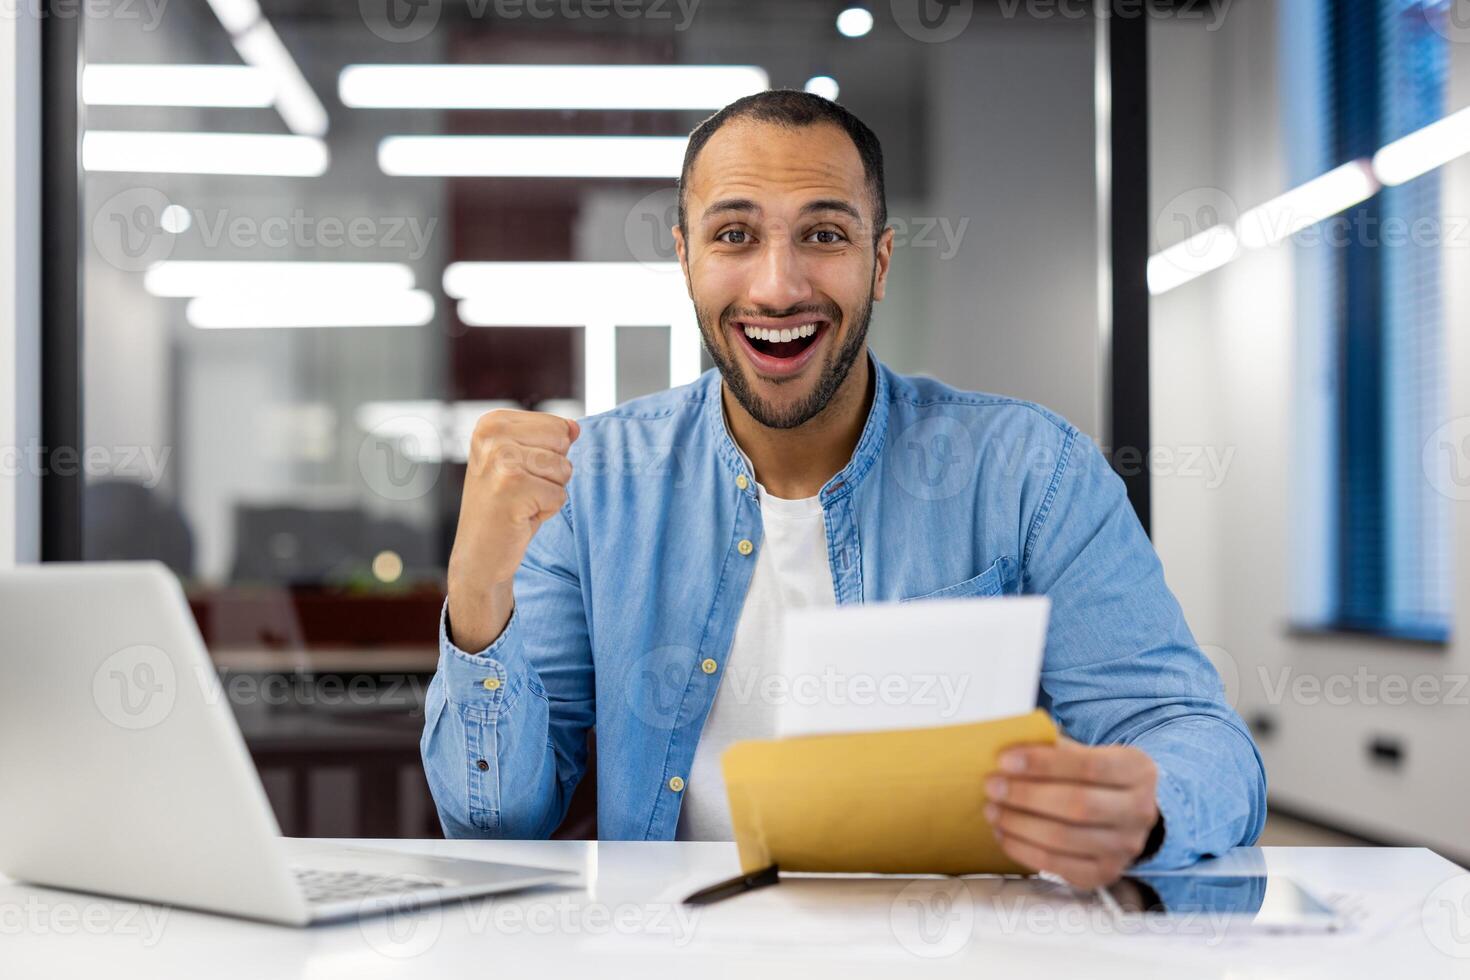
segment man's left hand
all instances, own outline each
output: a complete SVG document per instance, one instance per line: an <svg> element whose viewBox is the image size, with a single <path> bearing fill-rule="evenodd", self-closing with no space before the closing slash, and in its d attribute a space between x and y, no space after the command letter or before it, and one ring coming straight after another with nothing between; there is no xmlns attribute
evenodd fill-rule
<svg viewBox="0 0 1470 980"><path fill-rule="evenodd" d="M1000 770L987 778L986 789L990 800L984 812L1006 854L1022 865L1059 875L1075 887L1085 890L1113 883L1139 857L1159 816L1155 795L1157 769L1152 759L1142 750L1128 746L1087 746L1063 737L1056 745L1015 746L1000 755Z"/></svg>

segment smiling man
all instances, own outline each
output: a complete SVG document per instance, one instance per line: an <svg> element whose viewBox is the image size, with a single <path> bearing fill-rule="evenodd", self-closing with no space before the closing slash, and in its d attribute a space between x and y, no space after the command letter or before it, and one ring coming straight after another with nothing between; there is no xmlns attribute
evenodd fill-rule
<svg viewBox="0 0 1470 980"><path fill-rule="evenodd" d="M707 349L717 366L691 385L634 401L579 423L536 413L497 411L482 417L473 438L422 745L426 769L447 836L543 838L556 829L586 766L586 731L596 726L599 837L603 839L731 839L718 755L735 740L772 735L775 709L759 679L775 676L780 616L792 608L910 599L1032 593L1050 596L1052 611L1039 698L1069 736L1058 746L1014 749L988 781L987 821L1013 859L1087 887L1113 880L1130 867L1175 867L1256 839L1265 817L1265 780L1258 752L1187 627L1117 478L1085 435L1043 407L891 373L865 344L874 304L883 300L894 241L886 222L881 148L871 130L840 106L803 92L769 91L733 103L694 130L683 165L676 247Z"/></svg>

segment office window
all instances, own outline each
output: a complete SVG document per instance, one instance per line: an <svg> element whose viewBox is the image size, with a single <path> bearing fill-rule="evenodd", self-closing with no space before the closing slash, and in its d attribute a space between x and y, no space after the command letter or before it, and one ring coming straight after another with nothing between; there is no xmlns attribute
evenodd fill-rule
<svg viewBox="0 0 1470 980"><path fill-rule="evenodd" d="M1296 443L1298 464L1294 514L1297 573L1294 615L1300 625L1441 642L1447 640L1450 621L1449 504L1425 469L1438 464L1425 449L1444 414L1447 382L1443 354L1440 176L1435 172L1387 189L1331 220L1296 247L1298 348ZM1291 177L1296 183L1352 160L1370 158L1380 146L1439 118L1444 111L1449 42L1435 20L1448 15L1443 4L1427 0L1351 0L1342 4L1304 3L1283 15L1284 75L1290 82L1286 114Z"/></svg>

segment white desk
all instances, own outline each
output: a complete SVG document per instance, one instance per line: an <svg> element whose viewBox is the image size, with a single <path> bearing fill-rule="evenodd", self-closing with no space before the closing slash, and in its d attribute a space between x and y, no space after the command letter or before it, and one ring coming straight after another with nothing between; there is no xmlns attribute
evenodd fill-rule
<svg viewBox="0 0 1470 980"><path fill-rule="evenodd" d="M1246 871L1287 874L1346 912L1352 927L1342 934L1314 936L1221 935L1205 920L1175 934L1122 934L1078 905L1069 912L999 901L974 902L962 881L925 880L916 892L890 880L790 882L699 909L678 904L688 892L732 875L737 869L733 844L405 841L370 845L586 869L585 889L550 889L482 899L420 912L298 930L0 881L0 974L9 980L35 976L177 977L365 980L372 977L513 978L532 980L723 976L760 980L781 976L858 978L926 974L992 978L1064 976L1090 978L1331 977L1411 978L1470 977L1470 901L1456 904L1468 881L1459 867L1424 849L1310 848L1241 849L1201 867L1223 874ZM1458 892L1435 891L1448 880Z"/></svg>

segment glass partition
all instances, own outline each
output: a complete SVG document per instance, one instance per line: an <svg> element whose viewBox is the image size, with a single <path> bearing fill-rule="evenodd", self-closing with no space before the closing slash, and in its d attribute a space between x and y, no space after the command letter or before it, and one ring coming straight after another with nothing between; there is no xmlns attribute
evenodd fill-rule
<svg viewBox="0 0 1470 980"><path fill-rule="evenodd" d="M435 632L470 428L486 409L511 405L579 416L695 377L708 366L673 254L674 184L688 131L722 104L764 87L804 87L845 103L883 141L895 252L888 297L875 313L871 344L896 369L1045 402L1097 435L1100 394L1092 23L1086 19L1013 16L1001 5L959 5L953 22L916 18L908 8L760 0L587 0L401 4L173 0L165 5L113 5L87 18L83 33L82 221L85 558L161 559L183 579L288 834L414 834L438 832L417 765L418 705L435 661Z"/></svg>

